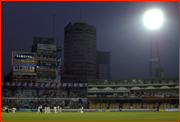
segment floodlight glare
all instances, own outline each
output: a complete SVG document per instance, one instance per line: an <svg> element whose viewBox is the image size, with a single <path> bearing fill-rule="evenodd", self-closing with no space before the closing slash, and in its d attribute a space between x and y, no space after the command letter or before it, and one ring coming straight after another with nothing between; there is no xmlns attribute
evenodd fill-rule
<svg viewBox="0 0 180 122"><path fill-rule="evenodd" d="M152 9L154 10L150 10L145 13L144 18L144 22L146 27L152 29L159 28L161 25L163 20L163 16L161 11L156 9Z"/></svg>

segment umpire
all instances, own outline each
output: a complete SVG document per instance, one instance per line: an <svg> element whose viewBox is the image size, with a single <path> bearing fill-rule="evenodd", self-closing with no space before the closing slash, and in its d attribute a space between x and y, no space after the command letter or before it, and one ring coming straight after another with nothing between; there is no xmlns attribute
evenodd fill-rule
<svg viewBox="0 0 180 122"><path fill-rule="evenodd" d="M42 105L40 105L40 111L42 114Z"/></svg>
<svg viewBox="0 0 180 122"><path fill-rule="evenodd" d="M5 113L9 113L8 110L9 109L5 107Z"/></svg>

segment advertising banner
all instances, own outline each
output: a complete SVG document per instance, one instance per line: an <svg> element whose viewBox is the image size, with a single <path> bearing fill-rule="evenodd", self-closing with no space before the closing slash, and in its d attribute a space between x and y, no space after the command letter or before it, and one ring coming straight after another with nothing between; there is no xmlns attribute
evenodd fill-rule
<svg viewBox="0 0 180 122"><path fill-rule="evenodd" d="M42 44L37 44L37 49L40 50L40 49L47 50L56 50L56 45Z"/></svg>
<svg viewBox="0 0 180 122"><path fill-rule="evenodd" d="M27 66L13 66L13 71L22 72L35 72L35 67Z"/></svg>
<svg viewBox="0 0 180 122"><path fill-rule="evenodd" d="M13 51L12 54L12 65L27 66L36 66L37 54L32 52L17 52Z"/></svg>
<svg viewBox="0 0 180 122"><path fill-rule="evenodd" d="M37 77L56 77L56 74L45 74L37 73Z"/></svg>
<svg viewBox="0 0 180 122"><path fill-rule="evenodd" d="M25 73L13 72L13 75L36 75L36 73Z"/></svg>
<svg viewBox="0 0 180 122"><path fill-rule="evenodd" d="M60 77L61 73L61 50L58 50L57 48L56 59L56 77L55 82L58 82L56 83L61 82L61 75Z"/></svg>
<svg viewBox="0 0 180 122"><path fill-rule="evenodd" d="M54 58L47 58L37 57L37 60L41 60L52 61L56 61L56 59Z"/></svg>
<svg viewBox="0 0 180 122"><path fill-rule="evenodd" d="M38 68L35 70L40 71L51 71L55 72L55 69L45 68Z"/></svg>
<svg viewBox="0 0 180 122"><path fill-rule="evenodd" d="M54 82L54 80L48 79L36 79L36 82Z"/></svg>
<svg viewBox="0 0 180 122"><path fill-rule="evenodd" d="M47 55L52 56L56 56L56 53L52 53L42 52L37 52L38 55Z"/></svg>
<svg viewBox="0 0 180 122"><path fill-rule="evenodd" d="M56 66L56 64L52 63L42 63L42 66ZM38 66L41 66L41 63L37 63Z"/></svg>
<svg viewBox="0 0 180 122"><path fill-rule="evenodd" d="M175 109L176 108L172 109L165 109L165 111L175 111L173 112L178 111L179 111L179 108Z"/></svg>

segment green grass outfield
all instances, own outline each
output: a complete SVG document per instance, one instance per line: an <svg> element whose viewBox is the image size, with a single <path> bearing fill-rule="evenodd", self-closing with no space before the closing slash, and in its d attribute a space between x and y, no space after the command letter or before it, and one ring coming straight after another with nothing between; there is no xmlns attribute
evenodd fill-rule
<svg viewBox="0 0 180 122"><path fill-rule="evenodd" d="M84 112L83 114L76 112L64 112L56 114L53 113L49 114L41 113L43 114L38 114L35 112L16 112L14 115L11 111L9 114L2 112L1 115L1 120L4 121L178 121L179 119L179 112L161 112L155 111L157 112Z"/></svg>

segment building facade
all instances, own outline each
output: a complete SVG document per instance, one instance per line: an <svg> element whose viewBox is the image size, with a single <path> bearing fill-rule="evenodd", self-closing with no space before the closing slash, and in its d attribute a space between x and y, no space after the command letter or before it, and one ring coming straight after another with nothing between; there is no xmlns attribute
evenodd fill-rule
<svg viewBox="0 0 180 122"><path fill-rule="evenodd" d="M36 70L37 74L36 82L53 82L60 83L61 81L61 71L60 67L61 63L61 48L57 48L56 45L53 45L54 42L53 38L47 38L35 37L34 40L34 45L32 47L32 52L36 52L37 54L37 66Z"/></svg>
<svg viewBox="0 0 180 122"><path fill-rule="evenodd" d="M110 79L110 52L98 51L97 52L97 79Z"/></svg>
<svg viewBox="0 0 180 122"><path fill-rule="evenodd" d="M64 29L64 47L65 49L64 56L65 54L64 58L65 74L68 75L72 75L76 77L77 78L73 78L75 83L76 82L79 83L83 83L87 82L87 79L91 79L96 78L96 28L93 26L88 25L85 23L76 23L72 25L70 24L68 24Z"/></svg>

